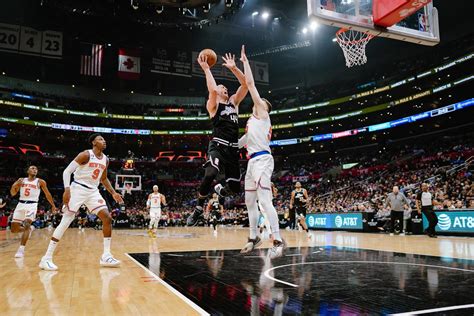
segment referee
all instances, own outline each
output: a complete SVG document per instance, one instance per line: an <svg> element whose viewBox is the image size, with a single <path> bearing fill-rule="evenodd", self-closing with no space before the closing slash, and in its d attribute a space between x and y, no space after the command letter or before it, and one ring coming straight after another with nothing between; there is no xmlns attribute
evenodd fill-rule
<svg viewBox="0 0 474 316"><path fill-rule="evenodd" d="M433 209L434 202L432 194L428 190L428 183L422 183L421 187L422 191L417 194L416 204L417 210L419 214L423 213L429 222L429 226L425 231L428 235L428 236L432 238L437 238L435 228L438 222L438 219Z"/></svg>
<svg viewBox="0 0 474 316"><path fill-rule="evenodd" d="M391 228L390 233L393 234L394 232L399 233L403 231L404 223L404 205L410 206L410 202L407 198L403 193L399 192L399 186L394 186L392 191L387 197L385 205L390 208L391 212L390 214L391 222ZM399 230L395 232L395 227L397 220L399 224Z"/></svg>

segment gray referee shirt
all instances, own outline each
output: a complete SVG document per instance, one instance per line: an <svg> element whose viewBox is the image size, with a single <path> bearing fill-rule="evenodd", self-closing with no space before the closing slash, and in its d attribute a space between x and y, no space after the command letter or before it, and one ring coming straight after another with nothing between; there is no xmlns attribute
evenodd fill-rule
<svg viewBox="0 0 474 316"><path fill-rule="evenodd" d="M399 212L403 212L404 210L404 204L408 205L409 207L410 203L410 202L403 193L399 192L395 195L392 191L390 194L388 194L386 202L386 206L390 206L391 210Z"/></svg>

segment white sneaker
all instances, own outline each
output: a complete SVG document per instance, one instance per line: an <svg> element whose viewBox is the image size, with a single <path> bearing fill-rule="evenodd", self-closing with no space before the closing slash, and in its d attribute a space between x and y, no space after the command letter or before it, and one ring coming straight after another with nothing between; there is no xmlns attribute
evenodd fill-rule
<svg viewBox="0 0 474 316"><path fill-rule="evenodd" d="M100 260L100 266L105 267L119 267L121 263L120 261L116 259L110 254L103 254Z"/></svg>
<svg viewBox="0 0 474 316"><path fill-rule="evenodd" d="M309 240L313 240L314 238L314 236L310 233L308 231L307 236Z"/></svg>
<svg viewBox="0 0 474 316"><path fill-rule="evenodd" d="M252 251L262 244L262 242L260 237L258 236L257 235L255 239L250 239L249 237L248 241L244 247L240 252L241 253L248 253Z"/></svg>
<svg viewBox="0 0 474 316"><path fill-rule="evenodd" d="M284 249L286 248L286 244L284 240L282 238L282 241L274 240L273 245L273 247L269 250L268 255L270 259L274 259L282 256L283 254Z"/></svg>
<svg viewBox="0 0 474 316"><path fill-rule="evenodd" d="M24 256L24 249L21 249L19 248L16 253L14 257L17 258L23 258Z"/></svg>
<svg viewBox="0 0 474 316"><path fill-rule="evenodd" d="M217 230L214 230L213 232L213 236L217 236Z"/></svg>
<svg viewBox="0 0 474 316"><path fill-rule="evenodd" d="M50 258L42 257L42 258L39 265L40 268L47 271L54 271L58 270L58 267L53 263L52 258Z"/></svg>

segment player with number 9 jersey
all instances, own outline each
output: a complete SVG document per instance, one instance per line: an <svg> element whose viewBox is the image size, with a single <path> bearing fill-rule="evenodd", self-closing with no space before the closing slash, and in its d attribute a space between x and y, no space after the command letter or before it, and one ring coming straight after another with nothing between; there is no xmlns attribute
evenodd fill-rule
<svg viewBox="0 0 474 316"><path fill-rule="evenodd" d="M98 188L99 184L103 185L117 203L123 203L122 197L113 188L107 177L108 158L104 153L106 146L106 140L99 134L92 134L89 138L89 142L92 146L92 149L81 152L69 165L63 172L63 180L65 190L63 196L63 216L60 223L54 232L47 250L40 263L40 268L46 270L57 270L58 268L53 262L52 258L57 244L75 217L76 213L82 205L86 205L90 212L96 214L102 222L102 226L104 239L104 250L99 262L102 267L118 267L121 262L113 257L110 250L112 229L112 219L105 200L101 195ZM71 175L74 174L74 180L71 184Z"/></svg>

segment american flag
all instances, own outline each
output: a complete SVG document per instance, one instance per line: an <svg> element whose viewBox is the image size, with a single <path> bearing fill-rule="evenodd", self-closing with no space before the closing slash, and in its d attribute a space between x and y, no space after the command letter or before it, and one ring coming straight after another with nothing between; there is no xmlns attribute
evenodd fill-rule
<svg viewBox="0 0 474 316"><path fill-rule="evenodd" d="M80 71L81 75L94 76L101 76L102 74L101 70L103 55L103 45L95 44L81 43L81 67Z"/></svg>

